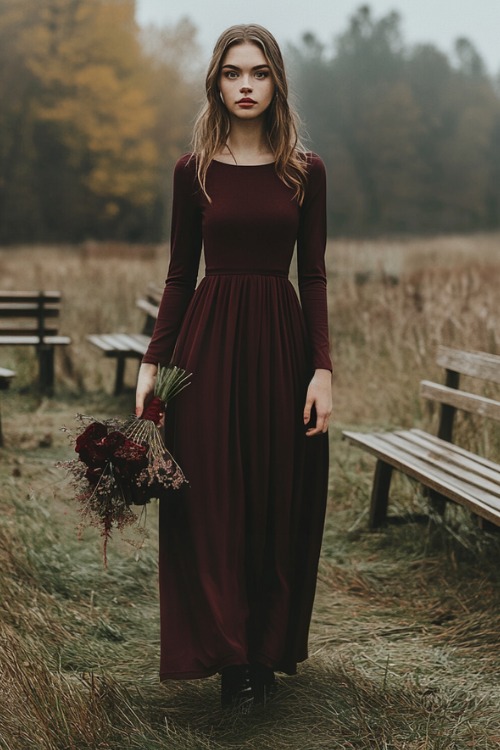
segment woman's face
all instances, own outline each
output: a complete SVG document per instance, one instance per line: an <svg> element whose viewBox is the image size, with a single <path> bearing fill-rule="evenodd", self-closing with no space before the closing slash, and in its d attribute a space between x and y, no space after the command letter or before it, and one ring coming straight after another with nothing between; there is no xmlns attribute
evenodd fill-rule
<svg viewBox="0 0 500 750"><path fill-rule="evenodd" d="M269 106L274 95L275 86L269 65L260 46L249 42L245 42L229 48L223 58L218 81L222 99L230 115L241 120L253 120L261 117Z"/></svg>

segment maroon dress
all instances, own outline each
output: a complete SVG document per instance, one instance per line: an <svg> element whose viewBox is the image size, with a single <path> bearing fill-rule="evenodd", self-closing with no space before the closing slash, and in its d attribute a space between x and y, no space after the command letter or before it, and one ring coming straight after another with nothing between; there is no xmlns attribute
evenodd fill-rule
<svg viewBox="0 0 500 750"><path fill-rule="evenodd" d="M328 474L328 434L306 437L303 416L307 387L316 367L331 370L326 302L325 247L325 169L319 157L310 153L305 201L300 208L292 190L278 178L273 163L245 167L212 161L206 178L210 204L197 183L195 160L186 154L175 167L170 266L155 330L143 362L167 364L171 361L192 373L191 385L167 406L166 443L190 482L183 489L169 491L160 503L160 538L159 571L161 626L161 679L188 679L208 676L230 665L256 662L293 675L297 662L307 659L307 642L324 521ZM287 277L296 241L300 300ZM195 290L202 244L207 272Z"/></svg>

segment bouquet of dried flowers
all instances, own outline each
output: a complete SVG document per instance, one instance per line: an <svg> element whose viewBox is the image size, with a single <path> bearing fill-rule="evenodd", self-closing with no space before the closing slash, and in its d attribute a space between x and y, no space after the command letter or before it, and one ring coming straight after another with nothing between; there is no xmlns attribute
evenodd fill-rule
<svg viewBox="0 0 500 750"><path fill-rule="evenodd" d="M114 526L120 530L134 523L138 518L131 505L146 505L152 498L159 498L165 489L177 489L187 481L182 470L165 446L158 425L168 402L189 384L189 374L176 365L158 368L153 398L140 417L132 416L124 420L112 419L99 421L90 416L76 415L83 428L75 437L69 429L62 428L69 434L78 455L77 459L58 464L70 471L82 518L82 527L86 524L101 527L103 539L103 555L107 566L107 544Z"/></svg>

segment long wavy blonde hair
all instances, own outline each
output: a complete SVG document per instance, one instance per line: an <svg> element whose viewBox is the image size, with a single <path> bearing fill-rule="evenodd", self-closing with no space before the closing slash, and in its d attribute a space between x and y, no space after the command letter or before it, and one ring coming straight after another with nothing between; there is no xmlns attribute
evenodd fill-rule
<svg viewBox="0 0 500 750"><path fill-rule="evenodd" d="M303 203L307 173L306 152L298 136L298 118L288 101L288 86L282 54L275 38L268 30L257 24L232 26L222 33L216 43L206 77L206 92L207 100L198 116L194 126L192 149L197 162L197 176L202 189L210 202L206 187L206 178L208 168L215 155L225 147L230 131L230 120L228 112L220 97L218 81L224 57L230 47L249 42L260 46L270 68L275 87L275 94L266 112L266 130L269 143L274 156L276 172L286 185L295 189L295 196L300 204Z"/></svg>

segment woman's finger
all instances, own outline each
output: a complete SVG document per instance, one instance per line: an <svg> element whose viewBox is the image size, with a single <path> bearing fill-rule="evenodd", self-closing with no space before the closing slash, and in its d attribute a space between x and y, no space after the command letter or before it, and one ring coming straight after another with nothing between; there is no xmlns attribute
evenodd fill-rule
<svg viewBox="0 0 500 750"><path fill-rule="evenodd" d="M316 426L306 431L306 436L310 437L321 433L325 433L328 428L329 417L331 412L327 412L323 413L317 413Z"/></svg>
<svg viewBox="0 0 500 750"><path fill-rule="evenodd" d="M311 414L311 410L314 403L314 399L311 396L307 395L303 414L304 424L307 424L310 420Z"/></svg>
<svg viewBox="0 0 500 750"><path fill-rule="evenodd" d="M135 413L137 417L141 416L144 410L145 396L141 391L137 391L136 396L136 400Z"/></svg>

